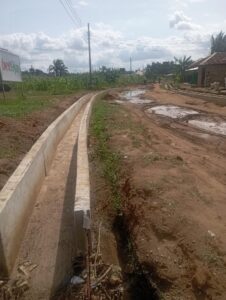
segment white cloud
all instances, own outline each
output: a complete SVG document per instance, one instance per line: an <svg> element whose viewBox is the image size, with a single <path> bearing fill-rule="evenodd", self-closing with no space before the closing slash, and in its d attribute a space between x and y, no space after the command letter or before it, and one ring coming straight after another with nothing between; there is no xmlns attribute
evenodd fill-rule
<svg viewBox="0 0 226 300"><path fill-rule="evenodd" d="M181 22L189 22L192 20L186 16L182 11L175 11L173 15L171 16L169 22L171 28L172 26L172 28L179 24Z"/></svg>
<svg viewBox="0 0 226 300"><path fill-rule="evenodd" d="M165 38L140 37L136 39L126 39L121 33L104 24L100 23L92 27L91 31L92 53L92 59L94 68L104 65L113 67L129 67L129 58L132 57L134 62L134 67L138 68L153 61L158 61L171 60L174 56L191 55L194 59L208 54L209 50L209 43L210 35L196 31L185 31L184 36L172 36ZM28 68L32 65L36 68L42 68L45 72L53 59L60 58L64 60L70 71L86 71L88 67L87 34L87 27L72 30L59 37L52 37L42 32L29 34L21 33L17 33L0 36L0 47L8 49L20 55L23 68ZM180 15L172 21L173 26L189 22L186 16Z"/></svg>
<svg viewBox="0 0 226 300"><path fill-rule="evenodd" d="M78 5L83 6L87 6L88 4L89 3L83 0L82 0L78 2Z"/></svg>
<svg viewBox="0 0 226 300"><path fill-rule="evenodd" d="M189 0L190 3L202 3L206 1L207 0Z"/></svg>
<svg viewBox="0 0 226 300"><path fill-rule="evenodd" d="M206 2L208 0L173 0L172 2L172 6L175 10L175 8L178 9L183 9L187 8L191 5L193 4Z"/></svg>
<svg viewBox="0 0 226 300"><path fill-rule="evenodd" d="M192 23L192 20L188 17L181 11L175 11L173 15L170 17L169 24L171 28L174 28L180 30L199 30L201 27L198 25L194 23Z"/></svg>

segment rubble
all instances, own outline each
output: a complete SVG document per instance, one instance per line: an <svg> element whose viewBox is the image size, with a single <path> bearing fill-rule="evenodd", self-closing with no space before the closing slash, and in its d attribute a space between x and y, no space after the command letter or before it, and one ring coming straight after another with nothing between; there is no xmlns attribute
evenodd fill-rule
<svg viewBox="0 0 226 300"><path fill-rule="evenodd" d="M31 272L38 266L28 261L21 264L19 265L17 271L18 273L15 279L7 280L1 280L0 283L0 299L5 300L12 300L21 299L21 298L25 292L29 289L29 281L31 276Z"/></svg>

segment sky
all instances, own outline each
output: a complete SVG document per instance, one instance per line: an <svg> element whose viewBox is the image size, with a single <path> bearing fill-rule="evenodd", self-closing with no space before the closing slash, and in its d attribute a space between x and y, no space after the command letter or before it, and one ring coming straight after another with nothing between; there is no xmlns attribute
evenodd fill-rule
<svg viewBox="0 0 226 300"><path fill-rule="evenodd" d="M91 32L92 60L93 69L97 69L101 66L113 67L117 68L124 67L129 70L129 61L132 56L133 69L140 69L155 61L173 60L174 57L191 56L194 60L208 55L210 51L210 38L212 34L216 34L221 30L226 32L226 0L220 0L117 0L111 1L105 0L47 0L43 1L31 0L0 0L1 13L0 22L0 48L7 49L20 56L22 69L28 69L32 66L46 71L53 60L58 58L62 59L71 72L82 72L88 70L87 29L87 23L90 22ZM68 2L73 8L73 14L76 18L71 20L64 8Z"/></svg>

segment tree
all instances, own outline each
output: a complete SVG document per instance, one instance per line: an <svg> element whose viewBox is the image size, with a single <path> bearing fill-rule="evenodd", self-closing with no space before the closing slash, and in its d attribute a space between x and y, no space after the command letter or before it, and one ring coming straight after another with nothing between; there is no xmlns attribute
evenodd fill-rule
<svg viewBox="0 0 226 300"><path fill-rule="evenodd" d="M221 31L222 32L220 32L214 37L212 34L211 39L211 54L213 54L215 52L226 52L226 37L225 33Z"/></svg>
<svg viewBox="0 0 226 300"><path fill-rule="evenodd" d="M183 80L184 82L185 72L189 67L193 61L191 60L191 56L188 57L184 56L180 58L178 58L174 57L175 61L175 62L178 66L178 74L180 77L182 82Z"/></svg>
<svg viewBox="0 0 226 300"><path fill-rule="evenodd" d="M174 73L177 67L177 66L174 61L166 61L161 63L159 62L153 62L150 66L150 64L147 65L145 69L145 77L150 80L154 81L163 76L172 73Z"/></svg>
<svg viewBox="0 0 226 300"><path fill-rule="evenodd" d="M59 59L55 59L57 60L54 60L52 65L49 66L49 72L50 74L54 74L56 76L62 76L66 74L68 74L68 69L65 65L63 61L64 60Z"/></svg>
<svg viewBox="0 0 226 300"><path fill-rule="evenodd" d="M46 73L39 69L36 69L32 66L31 66L28 72L29 74L30 75L37 76L48 75Z"/></svg>
<svg viewBox="0 0 226 300"><path fill-rule="evenodd" d="M108 68L106 66L102 66L100 69L100 73L102 73L104 77L104 79L107 83L111 84L109 83L115 83L119 76L120 72L118 69Z"/></svg>

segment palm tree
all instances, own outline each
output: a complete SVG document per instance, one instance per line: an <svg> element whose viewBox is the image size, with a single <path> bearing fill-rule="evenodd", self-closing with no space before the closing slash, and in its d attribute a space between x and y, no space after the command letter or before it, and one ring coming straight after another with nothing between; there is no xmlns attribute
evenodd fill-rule
<svg viewBox="0 0 226 300"><path fill-rule="evenodd" d="M215 52L226 52L226 37L225 33L221 31L222 32L220 32L214 37L212 34L211 39L211 54L213 54Z"/></svg>
<svg viewBox="0 0 226 300"><path fill-rule="evenodd" d="M184 81L185 73L185 72L189 67L193 61L191 60L191 56L188 57L184 56L180 58L178 58L174 57L175 62L178 66L178 72L181 78L181 81Z"/></svg>
<svg viewBox="0 0 226 300"><path fill-rule="evenodd" d="M55 59L57 60L54 60L52 65L49 66L49 72L50 74L54 74L56 76L62 76L68 73L68 69L65 65L63 61L64 60L59 59Z"/></svg>

